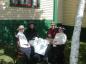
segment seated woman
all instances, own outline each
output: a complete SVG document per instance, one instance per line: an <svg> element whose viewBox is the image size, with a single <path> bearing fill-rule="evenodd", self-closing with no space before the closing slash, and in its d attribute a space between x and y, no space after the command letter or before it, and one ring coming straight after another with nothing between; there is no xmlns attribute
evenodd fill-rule
<svg viewBox="0 0 86 64"><path fill-rule="evenodd" d="M33 39L33 38L38 36L37 31L36 31L34 23L30 23L26 31L25 32L26 37L28 40L28 41Z"/></svg>
<svg viewBox="0 0 86 64"><path fill-rule="evenodd" d="M34 56L34 60L35 58L37 62L42 62L46 61L45 57L46 59L45 53L46 55L46 50L49 43L49 41L45 39L41 38L35 37L34 41L32 45L34 48L34 52L35 52Z"/></svg>
<svg viewBox="0 0 86 64"><path fill-rule="evenodd" d="M35 26L33 22L31 22L28 26L28 27L25 32L24 32L27 39L31 45L31 59L34 59L34 57L33 56L35 55L34 48L32 45L33 43L33 39L38 36L37 32L35 28ZM35 59L34 61L35 63L33 64L37 63L35 61ZM33 63L33 60L32 61Z"/></svg>
<svg viewBox="0 0 86 64"><path fill-rule="evenodd" d="M20 25L17 30L18 30L18 32L16 36L17 37L19 41L18 40L18 45L21 52L23 52L27 57L29 62L30 58L31 50L31 47L26 38L24 34L24 26L22 25Z"/></svg>

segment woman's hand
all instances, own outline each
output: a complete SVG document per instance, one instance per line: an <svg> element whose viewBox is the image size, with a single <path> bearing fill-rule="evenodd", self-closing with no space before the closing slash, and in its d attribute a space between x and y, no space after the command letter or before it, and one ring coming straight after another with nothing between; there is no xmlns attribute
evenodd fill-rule
<svg viewBox="0 0 86 64"><path fill-rule="evenodd" d="M48 37L51 38L52 37L51 34L48 34Z"/></svg>

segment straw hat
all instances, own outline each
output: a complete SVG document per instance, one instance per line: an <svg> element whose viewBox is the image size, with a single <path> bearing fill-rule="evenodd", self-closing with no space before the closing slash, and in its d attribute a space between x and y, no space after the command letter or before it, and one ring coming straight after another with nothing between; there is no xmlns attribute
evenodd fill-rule
<svg viewBox="0 0 86 64"><path fill-rule="evenodd" d="M51 25L55 25L55 22L53 21L52 20Z"/></svg>
<svg viewBox="0 0 86 64"><path fill-rule="evenodd" d="M17 30L24 29L25 29L23 25L20 25L17 29Z"/></svg>

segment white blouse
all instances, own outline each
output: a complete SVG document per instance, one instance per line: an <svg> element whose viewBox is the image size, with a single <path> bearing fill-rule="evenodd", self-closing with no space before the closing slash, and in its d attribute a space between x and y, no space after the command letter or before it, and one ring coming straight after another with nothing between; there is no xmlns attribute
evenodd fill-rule
<svg viewBox="0 0 86 64"><path fill-rule="evenodd" d="M18 32L16 36L19 40L19 46L25 48L31 47L30 46L28 42L27 39L23 33L24 32Z"/></svg>

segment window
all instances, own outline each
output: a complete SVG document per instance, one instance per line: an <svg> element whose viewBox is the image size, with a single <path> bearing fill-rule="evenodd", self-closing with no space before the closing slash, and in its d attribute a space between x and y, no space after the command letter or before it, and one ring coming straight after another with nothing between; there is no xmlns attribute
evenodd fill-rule
<svg viewBox="0 0 86 64"><path fill-rule="evenodd" d="M32 8L33 7L38 8L39 6L39 1L37 0L10 0L10 6L23 7L27 7Z"/></svg>

